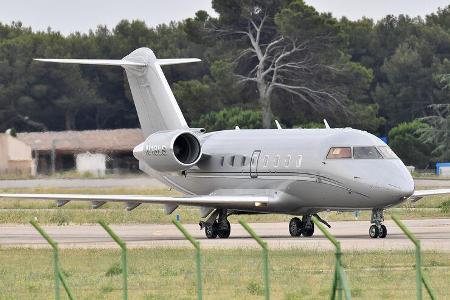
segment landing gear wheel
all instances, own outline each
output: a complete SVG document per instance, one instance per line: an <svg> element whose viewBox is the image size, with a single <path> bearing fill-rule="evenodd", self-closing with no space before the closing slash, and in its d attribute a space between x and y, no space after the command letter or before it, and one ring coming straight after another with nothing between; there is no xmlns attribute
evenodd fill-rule
<svg viewBox="0 0 450 300"><path fill-rule="evenodd" d="M380 232L378 228L379 227L375 225L371 225L369 229L369 235L371 238L375 238L379 237Z"/></svg>
<svg viewBox="0 0 450 300"><path fill-rule="evenodd" d="M380 227L379 238L385 238L387 235L387 229L385 225L381 225Z"/></svg>
<svg viewBox="0 0 450 300"><path fill-rule="evenodd" d="M289 225L289 231L291 236L294 237L298 237L301 235L302 231L303 224L301 220L299 218L295 217L291 219Z"/></svg>
<svg viewBox="0 0 450 300"><path fill-rule="evenodd" d="M216 221L211 225L206 225L205 228L205 234L208 239L215 239L218 235L218 224Z"/></svg>
<svg viewBox="0 0 450 300"><path fill-rule="evenodd" d="M303 230L303 234L305 237L309 237L313 236L314 232L314 223L311 223L311 225L307 227L306 226Z"/></svg>
<svg viewBox="0 0 450 300"><path fill-rule="evenodd" d="M231 232L231 228L230 223L227 219L226 222L226 227L220 227L218 229L218 234L219 238L220 238L224 239L229 238ZM223 226L223 224L221 225Z"/></svg>

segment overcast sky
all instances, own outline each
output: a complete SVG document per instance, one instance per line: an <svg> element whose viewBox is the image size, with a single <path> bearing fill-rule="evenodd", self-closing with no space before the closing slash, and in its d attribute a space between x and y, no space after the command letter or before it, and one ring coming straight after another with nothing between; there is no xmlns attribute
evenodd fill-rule
<svg viewBox="0 0 450 300"><path fill-rule="evenodd" d="M45 30L49 27L66 34L76 31L86 32L90 29L95 29L99 24L106 25L110 28L114 27L121 19L138 19L143 20L151 27L161 23L166 23L172 20L180 20L193 16L196 11L202 9L214 14L211 5L211 0L82 0L38 0L0 0L0 22L7 23L20 20L27 26L31 26L35 30ZM345 16L351 19L357 19L363 16L379 19L387 14L407 14L412 16L425 15L449 4L449 0L306 0L305 2L315 7L320 11L331 11L336 17Z"/></svg>

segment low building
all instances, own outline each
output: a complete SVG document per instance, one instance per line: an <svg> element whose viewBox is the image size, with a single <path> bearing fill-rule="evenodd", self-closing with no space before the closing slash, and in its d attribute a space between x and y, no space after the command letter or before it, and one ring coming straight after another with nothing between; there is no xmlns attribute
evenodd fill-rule
<svg viewBox="0 0 450 300"><path fill-rule="evenodd" d="M3 176L32 175L31 176L35 175L35 164L32 158L32 151L30 146L14 137L8 134L0 134L0 175Z"/></svg>
<svg viewBox="0 0 450 300"><path fill-rule="evenodd" d="M144 138L141 129L117 129L115 130L62 131L60 132L41 132L19 133L17 136L19 140L27 144L31 147L34 158L36 162L36 169L38 174L49 174L62 171L77 170L82 173L86 172L90 172L96 175L103 175L106 173L138 172L138 162L133 155L133 150L135 146L143 142Z"/></svg>
<svg viewBox="0 0 450 300"><path fill-rule="evenodd" d="M445 162L447 163L436 163L436 175L446 177L450 177L450 162Z"/></svg>

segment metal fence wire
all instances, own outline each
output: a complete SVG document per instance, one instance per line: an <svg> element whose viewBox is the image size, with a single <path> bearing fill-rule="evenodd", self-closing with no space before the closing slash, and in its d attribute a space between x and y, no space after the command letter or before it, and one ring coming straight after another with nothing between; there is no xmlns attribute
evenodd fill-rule
<svg viewBox="0 0 450 300"><path fill-rule="evenodd" d="M399 289L404 289L403 295L411 295L411 290L400 286L409 286L415 277L409 265L400 265L394 261L407 260L413 257L413 253L406 252L398 253L397 257L392 256L383 263L369 267L356 263L365 253L350 253L343 256L339 243L317 219L313 218L313 222L336 248L333 260L329 252L294 249L269 251L267 245L247 223L238 221L261 247L261 251L253 249L230 249L226 250L212 249L202 253L200 242L194 239L178 220L173 222L187 240L193 245L195 253L192 259L189 255L189 249L161 249L157 248L133 249L129 254L125 242L103 221L98 222L120 247L121 263L121 281L113 278L105 279L104 266L110 264L119 250L107 249L93 251L87 250L89 254L82 256L74 250L66 250L65 263L67 270L72 263L70 275L66 276L62 270L58 245L35 221L30 222L53 248L53 270L55 299L61 299L61 285L70 300L78 295L82 298L91 298L98 294L116 298L121 294L124 299L128 299L128 291L136 298L183 298L188 297L225 299L246 297L251 299L264 298L288 299L315 298L348 299L377 294L388 298L398 294ZM416 293L417 299L422 299L422 285L432 300L437 296L423 270L420 243L399 219L394 216L392 218L416 246L415 255ZM372 282L383 277L390 278L398 278L396 282L389 282L380 287L376 284L368 286L364 289L351 287L350 282L354 282L354 286L361 286L361 282ZM8 296L8 291L17 295L27 295L27 289L20 286L3 286L0 281L0 290ZM427 273L433 273L439 266L434 269L427 264ZM49 293L51 287L46 285L40 292ZM89 264L82 269L83 262L79 262L81 256ZM5 273L10 282L14 275ZM37 275L28 275L27 280L33 282L32 276ZM17 282L24 280L17 277ZM3 274L0 266L0 277Z"/></svg>

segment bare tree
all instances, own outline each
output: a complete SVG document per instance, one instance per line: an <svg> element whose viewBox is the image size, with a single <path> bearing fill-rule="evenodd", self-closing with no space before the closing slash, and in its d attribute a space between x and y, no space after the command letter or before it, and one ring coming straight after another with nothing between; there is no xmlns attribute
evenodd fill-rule
<svg viewBox="0 0 450 300"><path fill-rule="evenodd" d="M339 93L331 88L323 88L321 83L315 80L313 74L320 69L331 71L338 71L339 67L317 63L314 59L313 54L314 48L323 41L328 40L330 36L320 36L307 40L294 40L277 33L269 42L265 42L263 36L267 36L268 31L273 32L275 31L268 16L260 11L247 18L248 25L246 30L216 29L222 35L236 34L243 36L249 43L249 47L242 51L235 61L238 66L246 64L246 72L236 75L240 83L256 83L258 94L258 100L262 110L263 128L271 128L273 116L271 105L275 91L283 91L308 104L313 108L317 110L327 105L334 107L341 104ZM251 62L250 68L245 62Z"/></svg>

